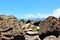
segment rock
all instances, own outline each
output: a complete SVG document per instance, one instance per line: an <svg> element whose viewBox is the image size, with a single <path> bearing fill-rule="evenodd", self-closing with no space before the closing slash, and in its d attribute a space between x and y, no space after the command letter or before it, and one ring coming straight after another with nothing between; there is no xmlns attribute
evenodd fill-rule
<svg viewBox="0 0 60 40"><path fill-rule="evenodd" d="M39 33L39 29L40 27L39 26L35 26L29 23L27 24L26 24L23 26L22 26L25 33L32 34L38 34Z"/></svg>
<svg viewBox="0 0 60 40"><path fill-rule="evenodd" d="M56 30L57 28L56 29L57 25L56 25L58 21L58 18L51 16L50 16L48 17L44 20L43 20L39 26L40 26L40 29L39 34L46 33L47 31L51 31L49 32ZM43 31L43 29L44 29L44 30Z"/></svg>
<svg viewBox="0 0 60 40"><path fill-rule="evenodd" d="M47 37L46 37L42 40L60 40L60 36L58 37L56 37L52 35Z"/></svg>
<svg viewBox="0 0 60 40"><path fill-rule="evenodd" d="M27 39L25 40L40 40L39 35L46 34L48 34L44 36L50 35L49 33L52 33L50 34L52 35L54 31L54 35L58 37L59 38L56 38L56 40L59 40L60 37L57 36L59 36L60 34L59 35L60 31L60 18L55 18L57 17L50 16L44 20L43 21L39 20L26 20L22 19L19 21L16 17L12 15L8 16L4 15L0 15L0 40L18 40L16 39L20 40L23 40L23 39L25 36L25 38L24 40ZM53 37L51 38L50 37L50 36L48 36L49 38L46 37L44 38L48 38L43 40L49 40L49 39L50 38L50 39L50 40L54 40ZM48 33L46 32L50 32ZM57 31L57 35L56 33ZM22 35L23 36L24 36L23 38ZM43 37L43 36L42 35L42 37ZM20 38L21 38L21 39L20 39Z"/></svg>
<svg viewBox="0 0 60 40"><path fill-rule="evenodd" d="M19 27L19 23L18 19L14 16L11 15L11 16L0 15L0 32L2 36L1 35L2 39L1 40L4 38L4 39L9 40L13 38L13 36L20 35L20 32L21 28ZM10 36L10 37L9 38L9 36Z"/></svg>
<svg viewBox="0 0 60 40"><path fill-rule="evenodd" d="M49 36L43 39L44 40L56 40L56 37L52 35L50 36Z"/></svg>
<svg viewBox="0 0 60 40"><path fill-rule="evenodd" d="M34 35L32 34L38 34L38 32L36 30L35 32L31 31L27 31L26 33Z"/></svg>
<svg viewBox="0 0 60 40"><path fill-rule="evenodd" d="M25 35L25 40L38 40L36 39L41 40L38 35L33 36Z"/></svg>

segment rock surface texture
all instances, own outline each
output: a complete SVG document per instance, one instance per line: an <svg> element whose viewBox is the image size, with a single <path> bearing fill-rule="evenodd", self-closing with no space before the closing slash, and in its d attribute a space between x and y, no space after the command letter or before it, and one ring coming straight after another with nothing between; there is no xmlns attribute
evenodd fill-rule
<svg viewBox="0 0 60 40"><path fill-rule="evenodd" d="M60 37L56 38L56 37L52 35L47 37L46 37L42 40L60 40Z"/></svg>
<svg viewBox="0 0 60 40"><path fill-rule="evenodd" d="M41 40L38 35L33 36L25 35L25 39L28 40Z"/></svg>
<svg viewBox="0 0 60 40"><path fill-rule="evenodd" d="M1 39L6 40L10 40L15 38L12 36L20 35L20 31L19 22L15 16L9 15L11 16L0 15L0 40L3 40Z"/></svg>
<svg viewBox="0 0 60 40"><path fill-rule="evenodd" d="M20 21L14 16L12 15L8 16L4 15L0 15L0 40L60 40L60 17L58 18L51 16L50 16L44 20L43 21L39 20L25 20L21 19Z"/></svg>

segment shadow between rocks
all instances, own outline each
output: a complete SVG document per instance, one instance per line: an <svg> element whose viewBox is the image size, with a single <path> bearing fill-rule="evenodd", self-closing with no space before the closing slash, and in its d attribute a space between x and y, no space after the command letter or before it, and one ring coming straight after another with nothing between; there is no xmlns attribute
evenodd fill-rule
<svg viewBox="0 0 60 40"><path fill-rule="evenodd" d="M15 38L13 39L10 40L25 40L25 37L23 36L18 35L13 37Z"/></svg>
<svg viewBox="0 0 60 40"><path fill-rule="evenodd" d="M52 35L56 37L58 37L60 35L60 31L57 31L55 30L51 32L47 31L47 33L43 33L40 35L39 36L40 39L42 40L46 37Z"/></svg>

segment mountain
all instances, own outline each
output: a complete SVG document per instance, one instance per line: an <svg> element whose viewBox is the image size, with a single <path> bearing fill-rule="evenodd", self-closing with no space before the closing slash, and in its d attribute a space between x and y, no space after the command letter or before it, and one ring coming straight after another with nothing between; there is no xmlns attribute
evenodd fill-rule
<svg viewBox="0 0 60 40"><path fill-rule="evenodd" d="M46 18L29 18L27 19L23 19L26 20L44 20Z"/></svg>

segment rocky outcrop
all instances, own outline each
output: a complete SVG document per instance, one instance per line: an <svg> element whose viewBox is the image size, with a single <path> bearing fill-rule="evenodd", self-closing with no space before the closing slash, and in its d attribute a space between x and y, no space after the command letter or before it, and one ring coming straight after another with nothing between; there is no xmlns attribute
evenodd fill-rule
<svg viewBox="0 0 60 40"><path fill-rule="evenodd" d="M20 35L21 27L19 26L19 22L17 18L15 16L9 15L11 16L0 15L0 35L1 39L0 40L4 39L8 40L13 39L15 38L12 36Z"/></svg>
<svg viewBox="0 0 60 40"><path fill-rule="evenodd" d="M58 18L51 16L49 16L49 17L42 21L43 22L39 25L40 27L40 29L39 34L46 33L47 31L51 31L49 32L56 30L58 30L60 26L59 25L60 23ZM44 30L43 31L43 29L44 29Z"/></svg>
<svg viewBox="0 0 60 40"><path fill-rule="evenodd" d="M39 20L25 20L21 19L20 21L14 16L12 15L8 16L4 15L0 15L0 40L43 40L44 39L45 40L45 38L51 36L49 35L54 35L55 37L59 37L60 33L60 18L55 18L57 17L50 16L44 20L43 21ZM56 33L57 33L57 34L56 35Z"/></svg>

